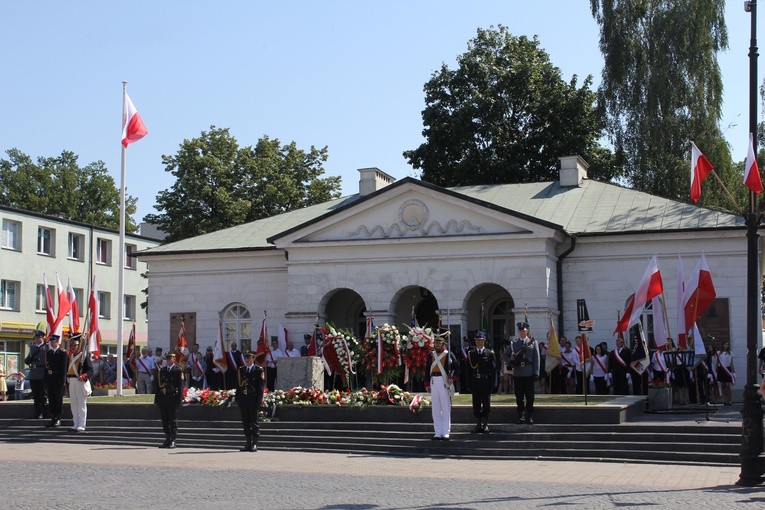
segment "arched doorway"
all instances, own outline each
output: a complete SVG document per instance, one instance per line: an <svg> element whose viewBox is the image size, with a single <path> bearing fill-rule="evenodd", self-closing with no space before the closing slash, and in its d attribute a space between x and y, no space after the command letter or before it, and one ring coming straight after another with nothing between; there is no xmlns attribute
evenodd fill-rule
<svg viewBox="0 0 765 510"><path fill-rule="evenodd" d="M472 339L476 331L485 329L488 338L488 342L491 347L498 350L504 341L512 338L515 333L515 315L513 311L515 305L512 297L508 291L499 285L491 283L485 283L477 286L471 290L466 299L464 308L467 312L467 334Z"/></svg>
<svg viewBox="0 0 765 510"><path fill-rule="evenodd" d="M320 313L322 308L326 322L330 322L339 328L346 328L352 331L360 338L363 336L365 329L365 320L364 313L366 309L365 304L361 296L353 290L346 288L343 288L334 290L325 296L320 305Z"/></svg>
<svg viewBox="0 0 765 510"><path fill-rule="evenodd" d="M410 325L413 311L418 325L435 328L438 324L439 320L438 313L438 302L434 295L427 288L418 286L410 286L402 289L395 295L391 304L391 310L393 310L394 324L401 330L403 324ZM402 331L406 333L406 328Z"/></svg>

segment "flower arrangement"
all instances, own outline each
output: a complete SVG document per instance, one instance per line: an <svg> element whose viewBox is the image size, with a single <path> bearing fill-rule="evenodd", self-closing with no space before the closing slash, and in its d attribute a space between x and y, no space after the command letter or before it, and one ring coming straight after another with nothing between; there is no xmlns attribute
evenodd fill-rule
<svg viewBox="0 0 765 510"><path fill-rule="evenodd" d="M419 395L406 392L396 385L392 384L387 386L383 386L380 391L371 391L364 388L357 391L341 390L333 390L327 393L311 388L297 387L287 391L279 390L268 393L264 398L263 407L287 405L328 405L340 407L351 407L364 409L370 406L385 406L390 405L407 407L415 413L430 405L430 400Z"/></svg>
<svg viewBox="0 0 765 510"><path fill-rule="evenodd" d="M207 389L200 390L193 387L183 389L183 405L197 404L214 407L221 406L230 406L233 402L236 391L235 389L229 390L220 390L218 391Z"/></svg>
<svg viewBox="0 0 765 510"><path fill-rule="evenodd" d="M352 332L340 328L336 329L332 324L328 323L323 329L323 346L322 353L327 364L332 372L340 374L344 385L348 386L351 374L355 374L355 364L360 360L361 347L359 341Z"/></svg>
<svg viewBox="0 0 765 510"><path fill-rule="evenodd" d="M400 351L401 350L402 338L397 328L387 323L376 328L370 337L365 338L364 343L364 366L371 374L374 382L382 384L386 384L398 378L401 374L402 362ZM378 360L378 344L382 345L382 352Z"/></svg>
<svg viewBox="0 0 765 510"><path fill-rule="evenodd" d="M106 384L102 383L95 383L91 386L95 389L103 389L112 390L117 389L117 383ZM123 382L122 389L132 389L133 387L132 382L127 382Z"/></svg>
<svg viewBox="0 0 765 510"><path fill-rule="evenodd" d="M403 358L405 365L412 374L417 377L424 378L428 369L429 357L433 349L433 341L434 335L431 328L423 328L419 326L410 327L410 333L408 337L403 337L405 341L403 352Z"/></svg>

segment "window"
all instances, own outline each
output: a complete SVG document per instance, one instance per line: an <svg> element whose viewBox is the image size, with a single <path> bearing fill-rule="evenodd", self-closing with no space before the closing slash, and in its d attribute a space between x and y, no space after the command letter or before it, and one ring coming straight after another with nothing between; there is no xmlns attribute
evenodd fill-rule
<svg viewBox="0 0 765 510"><path fill-rule="evenodd" d="M18 294L20 287L20 282L7 280L0 280L0 308L7 310L11 310L18 311L19 298Z"/></svg>
<svg viewBox="0 0 765 510"><path fill-rule="evenodd" d="M99 318L110 319L110 292L102 292L98 291Z"/></svg>
<svg viewBox="0 0 765 510"><path fill-rule="evenodd" d="M47 304L45 289L45 286L42 284L38 284L36 291L36 312L46 312ZM51 297L51 305L54 306L55 298L56 295L55 288L56 287L48 285L48 291Z"/></svg>
<svg viewBox="0 0 765 510"><path fill-rule="evenodd" d="M85 239L84 235L72 233L69 233L68 244L68 258L71 259L80 261L84 261L84 253Z"/></svg>
<svg viewBox="0 0 765 510"><path fill-rule="evenodd" d="M84 312L87 308L87 304L84 300L84 290L80 288L73 288L78 309L78 314L80 317L84 317Z"/></svg>
<svg viewBox="0 0 765 510"><path fill-rule="evenodd" d="M251 349L252 327L252 323L251 314L245 306L240 304L232 304L223 312L223 330L225 339L225 345L229 346L232 341L236 341L242 352L244 352Z"/></svg>
<svg viewBox="0 0 765 510"><path fill-rule="evenodd" d="M111 345L101 344L100 347L100 351L102 358L106 358L109 355L117 356L117 346L115 345Z"/></svg>
<svg viewBox="0 0 765 510"><path fill-rule="evenodd" d="M2 226L2 248L9 249L17 251L21 251L20 235L21 233L21 223L7 219L3 219Z"/></svg>
<svg viewBox="0 0 765 510"><path fill-rule="evenodd" d="M135 321L136 309L136 297L132 295L124 295L124 319L126 320Z"/></svg>
<svg viewBox="0 0 765 510"><path fill-rule="evenodd" d="M42 255L55 256L55 230L43 227L38 227L38 238L37 253Z"/></svg>
<svg viewBox="0 0 765 510"><path fill-rule="evenodd" d="M97 263L105 265L111 265L111 241L106 239L98 238L97 241Z"/></svg>
<svg viewBox="0 0 765 510"><path fill-rule="evenodd" d="M136 257L129 255L137 251L137 245L133 244L125 244L125 263L124 268L129 269L136 270Z"/></svg>

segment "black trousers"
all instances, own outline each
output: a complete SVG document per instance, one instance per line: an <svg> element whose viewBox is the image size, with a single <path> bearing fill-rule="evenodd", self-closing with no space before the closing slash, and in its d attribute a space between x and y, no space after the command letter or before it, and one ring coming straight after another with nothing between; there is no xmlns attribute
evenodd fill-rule
<svg viewBox="0 0 765 510"><path fill-rule="evenodd" d="M41 415L45 415L46 397L46 391L45 384L44 380L30 380L30 385L32 390L34 405L34 409L35 417Z"/></svg>
<svg viewBox="0 0 765 510"><path fill-rule="evenodd" d="M587 390L587 394L591 394L589 383L589 379L584 377L582 372L575 370L576 376L576 392L580 395L584 393L584 385L586 384Z"/></svg>
<svg viewBox="0 0 765 510"><path fill-rule="evenodd" d="M174 440L177 434L177 410L178 406L175 404L158 404L161 416L163 431L168 438Z"/></svg>
<svg viewBox="0 0 765 510"><path fill-rule="evenodd" d="M245 436L248 440L252 438L256 441L259 436L259 431L258 414L259 406L246 404L244 405L240 405L240 410L242 419L242 423Z"/></svg>
<svg viewBox="0 0 765 510"><path fill-rule="evenodd" d="M269 391L275 391L275 383L277 375L277 367L267 367L267 386Z"/></svg>
<svg viewBox="0 0 765 510"><path fill-rule="evenodd" d="M60 420L62 415L63 401L64 385L56 383L54 384L46 384L46 388L49 400L49 405L50 417L52 421Z"/></svg>
<svg viewBox="0 0 765 510"><path fill-rule="evenodd" d="M471 383L471 387L473 388L472 397L473 414L477 418L487 418L490 412L490 405L491 389L489 381L479 384L474 379Z"/></svg>
<svg viewBox="0 0 765 510"><path fill-rule="evenodd" d="M607 380L603 377L594 377L594 383L597 396L598 395L608 395L609 393L607 384Z"/></svg>
<svg viewBox="0 0 765 510"><path fill-rule="evenodd" d="M513 379L516 400L519 416L522 416L525 411L529 417L533 413L534 395L534 376L514 376Z"/></svg>

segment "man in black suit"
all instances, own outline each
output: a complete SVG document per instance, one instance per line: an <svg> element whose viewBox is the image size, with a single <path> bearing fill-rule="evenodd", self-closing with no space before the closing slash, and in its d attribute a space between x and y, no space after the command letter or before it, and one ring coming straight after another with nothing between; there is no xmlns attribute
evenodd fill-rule
<svg viewBox="0 0 765 510"><path fill-rule="evenodd" d="M57 335L52 335L49 342L50 346L46 354L45 365L45 384L48 395L51 420L45 427L54 428L59 427L62 414L64 387L66 378L68 355L60 347L60 337Z"/></svg>
<svg viewBox="0 0 765 510"><path fill-rule="evenodd" d="M236 371L238 384L235 397L241 413L244 432L247 444L239 450L253 452L257 450L257 443L259 435L258 412L263 399L265 380L266 376L263 368L254 363L255 355L252 351L245 354L245 364Z"/></svg>
<svg viewBox="0 0 765 510"><path fill-rule="evenodd" d="M488 433L488 417L490 410L490 399L496 371L496 359L493 351L485 347L486 337L484 332L480 331L475 334L474 340L476 345L468 351L467 360L470 370L470 385L472 393L473 414L478 422L471 433Z"/></svg>
<svg viewBox="0 0 765 510"><path fill-rule="evenodd" d="M182 390L184 378L183 372L175 363L175 353L167 353L165 356L166 362L166 366L162 367L157 370L157 376L155 388L155 398L154 403L158 406L160 411L163 429L167 440L158 448L175 448L175 443L177 432L177 409L180 405L182 397Z"/></svg>
<svg viewBox="0 0 765 510"><path fill-rule="evenodd" d="M616 348L609 353L609 360L608 364L610 372L614 393L616 395L630 395L629 386L630 372L631 350L625 346L624 338L617 337L616 342Z"/></svg>
<svg viewBox="0 0 765 510"><path fill-rule="evenodd" d="M34 342L30 348L29 353L25 359L25 363L30 367L29 377L34 401L34 418L39 419L43 418L45 413L46 401L45 376L46 353L49 347L44 341L45 333L42 329L35 330ZM36 327L44 328L43 322Z"/></svg>
<svg viewBox="0 0 765 510"><path fill-rule="evenodd" d="M226 390L237 388L237 373L239 367L243 366L243 359L242 352L238 350L236 341L232 341L230 345L230 349L227 353L227 369L224 375L225 387Z"/></svg>

